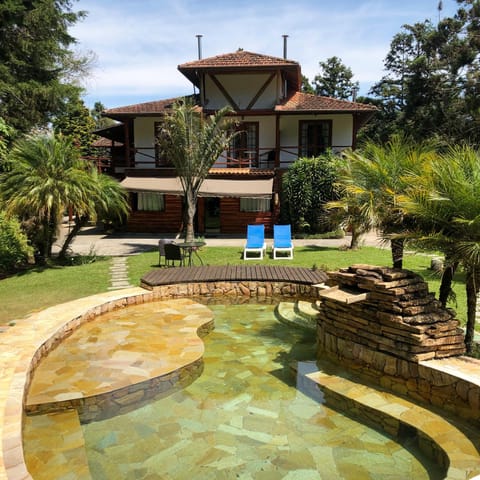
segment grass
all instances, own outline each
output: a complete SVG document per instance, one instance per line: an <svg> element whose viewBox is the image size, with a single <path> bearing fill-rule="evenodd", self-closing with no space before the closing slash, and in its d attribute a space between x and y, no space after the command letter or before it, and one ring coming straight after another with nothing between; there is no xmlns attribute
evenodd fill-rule
<svg viewBox="0 0 480 480"><path fill-rule="evenodd" d="M106 291L109 285L109 269L112 262L107 258L97 258L95 262L82 265L39 269L33 269L0 281L0 324L5 324L47 307L85 296ZM245 262L242 258L242 247L213 247L203 248L200 253L205 265L253 265L257 264L268 265L287 265L332 270L360 263L375 265L391 265L390 250L366 247L356 251L341 250L333 247L296 247L293 260L274 260L268 255L261 261L251 261ZM438 292L440 282L430 269L430 256L407 254L404 259L404 268L412 270L423 276L428 283L431 292ZM134 285L138 285L141 277L150 270L158 267L158 254L156 250L129 258L129 280ZM462 275L458 275L454 286L457 296L457 305L452 305L457 311L458 318L464 323L466 316L466 300Z"/></svg>
<svg viewBox="0 0 480 480"><path fill-rule="evenodd" d="M106 291L110 281L109 275L110 259L103 259L97 258L96 262L84 265L61 267L37 268L26 271L0 281L0 324L6 324L13 320L21 318L50 306L83 297Z"/></svg>

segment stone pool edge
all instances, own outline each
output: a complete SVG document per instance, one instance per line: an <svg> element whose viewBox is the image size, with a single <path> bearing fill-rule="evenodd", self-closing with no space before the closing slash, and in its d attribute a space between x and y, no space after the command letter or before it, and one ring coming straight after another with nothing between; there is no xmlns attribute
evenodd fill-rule
<svg viewBox="0 0 480 480"><path fill-rule="evenodd" d="M25 464L22 437L24 405L31 375L37 362L64 337L69 335L75 328L101 314L130 305L144 303L155 299L154 293L139 287L106 292L60 304L35 313L24 319L16 321L16 325L0 335L0 363L1 367L0 394L0 433L2 440L2 447L0 451L0 480L28 480L32 478Z"/></svg>

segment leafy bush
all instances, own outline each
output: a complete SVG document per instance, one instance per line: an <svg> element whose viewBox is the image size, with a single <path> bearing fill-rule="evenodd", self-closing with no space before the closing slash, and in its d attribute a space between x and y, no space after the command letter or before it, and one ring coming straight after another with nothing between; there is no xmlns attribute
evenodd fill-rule
<svg viewBox="0 0 480 480"><path fill-rule="evenodd" d="M4 213L0 213L0 274L5 274L13 271L19 267L27 263L33 254L33 249L29 246L27 238L21 229L19 222L15 219L7 219Z"/></svg>
<svg viewBox="0 0 480 480"><path fill-rule="evenodd" d="M300 158L291 165L283 177L282 184L282 219L287 223L292 223L294 232L319 233L324 233L336 230L339 225L332 223L329 213L324 207L327 202L337 199L337 193L335 185L337 178L337 170L338 158L330 152L326 154L315 158Z"/></svg>

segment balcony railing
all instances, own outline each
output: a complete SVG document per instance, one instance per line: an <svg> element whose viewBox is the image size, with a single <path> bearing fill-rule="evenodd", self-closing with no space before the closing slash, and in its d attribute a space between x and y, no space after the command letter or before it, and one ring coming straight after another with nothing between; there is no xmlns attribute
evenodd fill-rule
<svg viewBox="0 0 480 480"><path fill-rule="evenodd" d="M279 161L276 165L276 154L275 147L260 147L255 150L243 149L230 149L224 152L214 164L214 168L238 168L261 169L272 169L277 166L281 169L285 169L298 158L298 145L293 146L282 146L279 150ZM155 148L151 147L141 147L131 150L130 161L128 165L124 158L120 162L118 158L113 162L117 167L140 168L148 169L161 168L172 168L172 164L165 159L155 157ZM330 147L333 151L339 152L344 149L350 147L345 145L337 145Z"/></svg>

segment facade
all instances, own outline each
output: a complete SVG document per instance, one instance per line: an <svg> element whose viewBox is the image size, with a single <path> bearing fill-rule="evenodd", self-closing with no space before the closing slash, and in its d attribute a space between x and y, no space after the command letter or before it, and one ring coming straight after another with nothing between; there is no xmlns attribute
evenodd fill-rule
<svg viewBox="0 0 480 480"><path fill-rule="evenodd" d="M232 108L241 133L215 163L200 191L195 230L200 235L220 233L245 233L247 224L263 223L268 233L278 220L281 177L290 164L300 157L318 155L328 149L338 152L349 147L354 147L358 130L375 113L375 106L301 93L301 67L296 61L239 50L233 53L197 60L179 65L178 69L194 86L194 100L206 115L227 105ZM166 158L161 158L155 147L155 140L162 117L177 99L167 99L106 110L103 115L122 123L103 135L110 137L116 150L109 169L131 193L132 208L127 227L128 231L171 233L180 231L182 227L182 191L174 170Z"/></svg>

